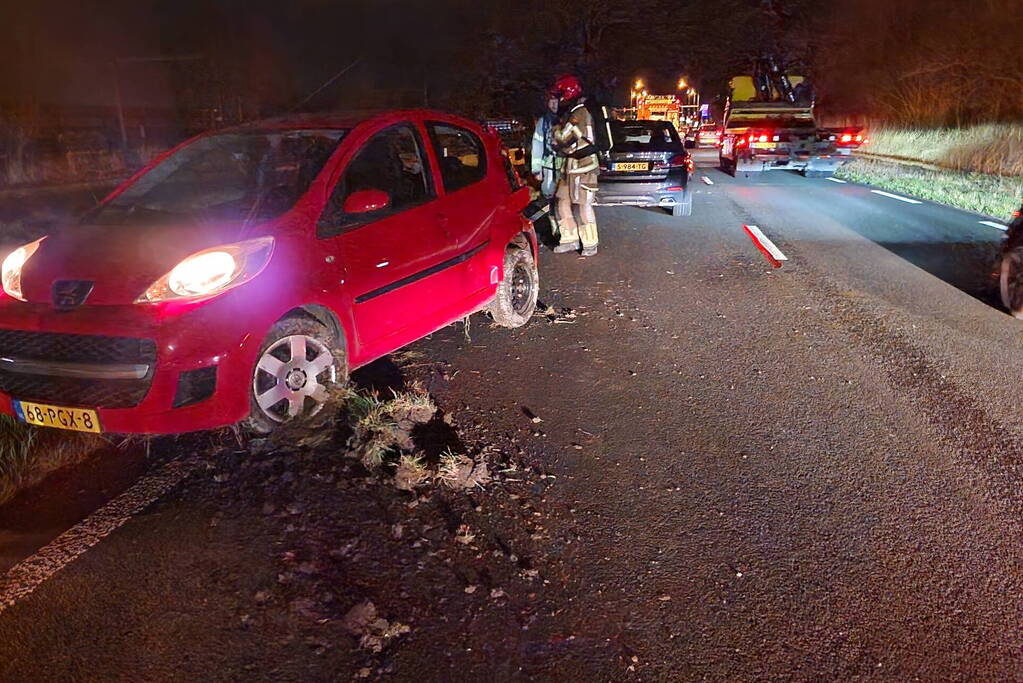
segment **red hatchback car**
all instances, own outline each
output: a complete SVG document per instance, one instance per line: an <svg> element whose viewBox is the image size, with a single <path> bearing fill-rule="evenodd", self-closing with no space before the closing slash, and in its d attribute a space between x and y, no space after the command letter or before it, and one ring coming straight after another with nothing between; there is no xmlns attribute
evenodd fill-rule
<svg viewBox="0 0 1023 683"><path fill-rule="evenodd" d="M3 261L0 306L0 409L33 424L69 429L126 433L170 433L214 428L243 421L256 432L267 433L280 423L316 414L350 371L476 311L487 309L500 325L519 327L533 314L538 290L535 232L522 213L530 198L505 158L497 135L466 119L434 111L413 110L362 116L329 115L269 121L200 136L174 148L120 187L76 225L18 248Z"/></svg>

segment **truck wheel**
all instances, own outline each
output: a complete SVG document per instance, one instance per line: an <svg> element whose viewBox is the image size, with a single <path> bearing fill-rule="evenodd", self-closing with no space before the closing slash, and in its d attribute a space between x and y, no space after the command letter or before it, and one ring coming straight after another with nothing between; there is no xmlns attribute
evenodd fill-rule
<svg viewBox="0 0 1023 683"><path fill-rule="evenodd" d="M1023 319L1023 248L1016 248L1005 253L1002 259L999 279L1001 300L1004 306L1013 317Z"/></svg>
<svg viewBox="0 0 1023 683"><path fill-rule="evenodd" d="M504 265L504 277L498 286L496 296L486 309L496 323L504 327L513 328L521 327L527 323L535 310L539 288L538 272L530 250L516 247L512 247L505 252Z"/></svg>
<svg viewBox="0 0 1023 683"><path fill-rule="evenodd" d="M682 201L676 204L671 207L671 213L673 217L680 217L691 216L692 212L692 196L688 190L686 190L683 195Z"/></svg>

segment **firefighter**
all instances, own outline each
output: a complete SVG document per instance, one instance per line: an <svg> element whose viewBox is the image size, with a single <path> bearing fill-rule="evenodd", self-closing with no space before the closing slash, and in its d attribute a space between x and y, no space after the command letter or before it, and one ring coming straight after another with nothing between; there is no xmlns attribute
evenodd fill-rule
<svg viewBox="0 0 1023 683"><path fill-rule="evenodd" d="M597 187L599 164L597 149L594 144L594 121L585 105L585 100L579 80L575 76L567 75L557 79L554 89L559 98L562 117L553 133L557 150L564 158L564 167L557 188L556 218L558 230L558 243L554 250L557 254L573 251L581 246L581 256L591 256L597 254L598 238L595 214L593 207ZM579 223L573 214L573 206L578 206Z"/></svg>
<svg viewBox="0 0 1023 683"><path fill-rule="evenodd" d="M532 138L531 155L531 171L540 186L542 196L546 199L552 199L555 193L557 180L557 172L561 162L554 149L553 131L558 121L559 98L555 90L549 90L545 93L544 112L537 120Z"/></svg>

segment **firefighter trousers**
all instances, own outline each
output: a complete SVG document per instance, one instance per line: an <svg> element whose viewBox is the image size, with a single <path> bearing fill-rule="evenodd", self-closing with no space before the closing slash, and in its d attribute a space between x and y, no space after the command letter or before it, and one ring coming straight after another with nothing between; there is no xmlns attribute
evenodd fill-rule
<svg viewBox="0 0 1023 683"><path fill-rule="evenodd" d="M556 200L557 225L559 232L558 246L576 245L581 242L582 249L592 248L598 246L598 235L595 214L593 206L597 187L597 174L592 172L581 174L564 176L557 189ZM579 207L579 221L574 217L573 204Z"/></svg>

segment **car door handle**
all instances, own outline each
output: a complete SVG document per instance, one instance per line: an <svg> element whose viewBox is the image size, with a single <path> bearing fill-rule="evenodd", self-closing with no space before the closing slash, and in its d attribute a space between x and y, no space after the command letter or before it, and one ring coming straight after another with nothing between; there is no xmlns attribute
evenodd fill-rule
<svg viewBox="0 0 1023 683"><path fill-rule="evenodd" d="M381 268L385 267L389 265L389 261L387 259L376 264L375 268Z"/></svg>

